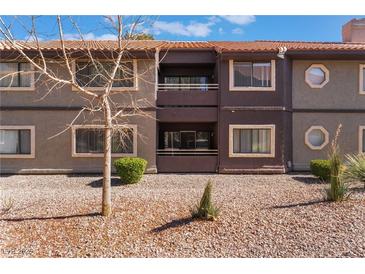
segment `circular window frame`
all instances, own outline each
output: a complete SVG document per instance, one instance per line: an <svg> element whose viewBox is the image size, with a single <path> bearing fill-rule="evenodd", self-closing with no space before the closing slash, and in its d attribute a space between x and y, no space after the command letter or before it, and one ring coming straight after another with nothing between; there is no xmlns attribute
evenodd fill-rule
<svg viewBox="0 0 365 274"><path fill-rule="evenodd" d="M306 130L305 135L305 144L312 150L322 150L329 142L329 134L327 130L322 126L312 126ZM312 130L320 130L324 135L324 142L319 146L313 146L309 141L309 135Z"/></svg>
<svg viewBox="0 0 365 274"><path fill-rule="evenodd" d="M305 72L305 82L312 88L321 88L325 86L329 81L329 71L326 67L325 65L321 64L313 64L307 68ZM325 77L324 81L320 84L319 85L313 84L309 81L308 76L309 70L313 68L320 68L324 73Z"/></svg>

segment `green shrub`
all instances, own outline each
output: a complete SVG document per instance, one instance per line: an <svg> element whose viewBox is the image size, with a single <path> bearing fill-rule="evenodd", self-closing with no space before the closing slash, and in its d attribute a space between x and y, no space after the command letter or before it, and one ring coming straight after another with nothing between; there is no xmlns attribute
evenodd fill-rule
<svg viewBox="0 0 365 274"><path fill-rule="evenodd" d="M330 177L330 161L328 160L323 160L315 159L317 160L312 160L310 163L310 167L312 174L316 176L320 179L325 181L329 181Z"/></svg>
<svg viewBox="0 0 365 274"><path fill-rule="evenodd" d="M138 183L141 179L143 175L147 165L147 161L141 158L135 157L128 157L124 158L121 158L114 161L114 165L118 174L121 179L122 182L127 184L131 184Z"/></svg>
<svg viewBox="0 0 365 274"><path fill-rule="evenodd" d="M215 206L214 205L212 201L212 194L211 196L212 188L212 184L210 180L209 180L206 186L202 197L199 204L197 205L195 209L192 210L192 217L195 218L203 219L208 220L216 220L216 217L217 219L219 213L219 209Z"/></svg>
<svg viewBox="0 0 365 274"><path fill-rule="evenodd" d="M346 155L346 160L347 160L346 164L346 168L344 174L344 178L349 181L359 181L364 182L364 188L365 186L365 154L361 154L357 155Z"/></svg>

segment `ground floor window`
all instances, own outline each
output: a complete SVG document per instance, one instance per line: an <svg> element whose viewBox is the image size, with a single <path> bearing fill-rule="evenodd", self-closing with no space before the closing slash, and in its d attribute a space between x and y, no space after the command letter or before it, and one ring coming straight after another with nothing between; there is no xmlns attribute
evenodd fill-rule
<svg viewBox="0 0 365 274"><path fill-rule="evenodd" d="M21 158L34 157L34 126L0 126L0 157L5 158Z"/></svg>
<svg viewBox="0 0 365 274"><path fill-rule="evenodd" d="M99 156L103 156L104 148L104 131L102 126L74 126L72 132L73 144L73 156L88 156L92 155ZM136 138L137 134L136 130L136 126L121 126L121 127L113 129L112 136L112 153L114 157L119 155L124 156L131 155L136 156Z"/></svg>
<svg viewBox="0 0 365 274"><path fill-rule="evenodd" d="M213 133L209 131L164 131L164 148L167 149L211 149L211 140Z"/></svg>
<svg viewBox="0 0 365 274"><path fill-rule="evenodd" d="M274 157L275 151L275 125L230 125L229 130L229 151L230 157Z"/></svg>

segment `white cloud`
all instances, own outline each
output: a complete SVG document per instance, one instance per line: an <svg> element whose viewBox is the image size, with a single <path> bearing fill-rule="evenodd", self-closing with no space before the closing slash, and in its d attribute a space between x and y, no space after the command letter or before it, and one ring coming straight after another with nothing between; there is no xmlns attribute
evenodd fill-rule
<svg viewBox="0 0 365 274"><path fill-rule="evenodd" d="M221 27L219 28L218 29L219 34L224 34L224 29Z"/></svg>
<svg viewBox="0 0 365 274"><path fill-rule="evenodd" d="M99 35L95 35L95 34L91 32L91 33L82 34L82 38L86 40L116 40L117 38L117 36L113 34L109 33L107 33ZM81 38L80 34L76 33L68 33L64 34L64 39L67 40L81 40Z"/></svg>
<svg viewBox="0 0 365 274"><path fill-rule="evenodd" d="M193 22L188 23L190 24L185 25L179 22L177 22L157 21L153 23L153 30L156 35L160 34L161 32L165 32L176 35L189 36L204 37L208 36L211 32L211 28L215 23L212 21L208 21L207 23Z"/></svg>
<svg viewBox="0 0 365 274"><path fill-rule="evenodd" d="M233 24L241 25L245 25L249 24L253 22L255 22L256 19L255 16L249 15L228 15L224 16L220 16L223 18Z"/></svg>
<svg viewBox="0 0 365 274"><path fill-rule="evenodd" d="M232 34L243 34L243 30L240 28L236 28L232 29Z"/></svg>

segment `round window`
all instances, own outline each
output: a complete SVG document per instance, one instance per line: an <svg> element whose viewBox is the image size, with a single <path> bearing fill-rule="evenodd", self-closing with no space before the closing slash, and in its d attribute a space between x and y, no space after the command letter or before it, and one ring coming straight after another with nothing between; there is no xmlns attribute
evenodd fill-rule
<svg viewBox="0 0 365 274"><path fill-rule="evenodd" d="M314 150L319 150L326 146L329 141L329 136L327 130L320 126L312 126L306 131L305 138L305 142L309 148L310 148Z"/></svg>
<svg viewBox="0 0 365 274"><path fill-rule="evenodd" d="M320 64L314 64L309 67L305 72L305 80L310 87L313 88L321 88L328 83L329 79L329 72L327 68L324 65Z"/></svg>

